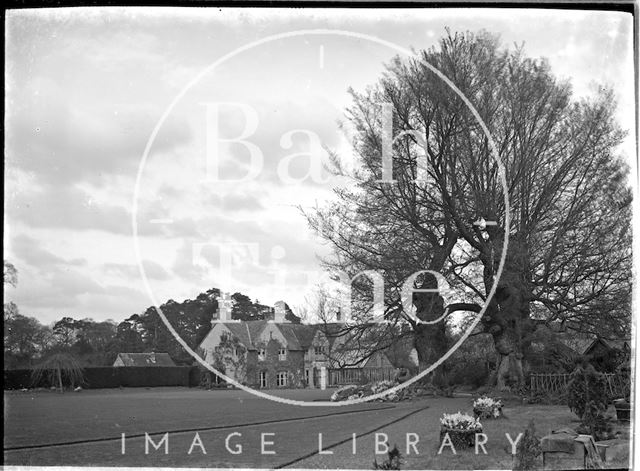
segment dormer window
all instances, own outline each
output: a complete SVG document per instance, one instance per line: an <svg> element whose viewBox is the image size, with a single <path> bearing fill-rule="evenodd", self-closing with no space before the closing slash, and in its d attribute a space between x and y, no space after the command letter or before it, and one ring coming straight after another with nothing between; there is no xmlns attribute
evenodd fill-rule
<svg viewBox="0 0 640 471"><path fill-rule="evenodd" d="M317 346L315 347L314 348L314 354L318 356L323 355L325 354L326 350L325 351L325 346Z"/></svg>
<svg viewBox="0 0 640 471"><path fill-rule="evenodd" d="M258 360L260 361L264 361L266 358L266 349L264 348L262 348L258 350Z"/></svg>
<svg viewBox="0 0 640 471"><path fill-rule="evenodd" d="M278 352L278 356L280 361L282 361L286 360L287 352L286 348L280 348Z"/></svg>

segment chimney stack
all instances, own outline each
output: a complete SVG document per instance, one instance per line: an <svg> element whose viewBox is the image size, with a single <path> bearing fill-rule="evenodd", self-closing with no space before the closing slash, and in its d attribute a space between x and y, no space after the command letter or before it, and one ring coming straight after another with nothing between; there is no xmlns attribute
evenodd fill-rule
<svg viewBox="0 0 640 471"><path fill-rule="evenodd" d="M287 322L285 318L286 314L286 310L284 301L277 301L274 306L274 322L278 323L282 323Z"/></svg>
<svg viewBox="0 0 640 471"><path fill-rule="evenodd" d="M233 301L228 293L222 293L220 297L217 298L218 304L217 314L218 313L217 319L213 319L213 323L218 322L228 322L232 321L232 315Z"/></svg>

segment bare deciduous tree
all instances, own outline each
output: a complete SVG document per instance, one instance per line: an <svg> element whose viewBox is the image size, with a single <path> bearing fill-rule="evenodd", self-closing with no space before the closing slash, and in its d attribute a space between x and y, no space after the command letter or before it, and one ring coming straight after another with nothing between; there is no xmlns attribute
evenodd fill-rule
<svg viewBox="0 0 640 471"><path fill-rule="evenodd" d="M528 339L539 323L560 323L571 329L617 335L628 330L630 315L630 191L625 185L625 167L615 150L625 136L614 119L615 101L612 92L601 89L591 99L573 100L570 85L555 79L546 61L526 58L521 48L503 50L495 36L484 33L448 34L436 48L420 52L420 59L394 60L378 83L363 93L353 93L353 104L347 115L355 131L353 144L361 167L348 174L356 183L354 188L336 190L338 201L307 215L311 226L334 246L334 255L323 262L329 270L341 270L353 275L363 270L384 270L386 315L391 321L411 324L422 370L446 349L443 324L421 325L410 318L400 302L400 288L410 274L427 269L442 273L459 294L447 304L437 292L413 295L418 319L430 321L457 310L478 312L496 283L495 296L491 299L480 325L491 335L500 358L494 380L500 389L520 384L523 378L522 361ZM402 134L393 144L393 183L383 181L384 124L389 121L389 106L393 112L393 137ZM492 143L462 98L425 64L431 64L447 76L474 106L491 133L499 161L492 155ZM357 304L370 297L371 282L358 278L354 283ZM418 287L434 287L433 276L419 278ZM335 172L346 174L339 156L334 156ZM502 255L505 259L502 275L496 276ZM503 177L511 209L507 215ZM510 236L507 251L503 253L506 230Z"/></svg>

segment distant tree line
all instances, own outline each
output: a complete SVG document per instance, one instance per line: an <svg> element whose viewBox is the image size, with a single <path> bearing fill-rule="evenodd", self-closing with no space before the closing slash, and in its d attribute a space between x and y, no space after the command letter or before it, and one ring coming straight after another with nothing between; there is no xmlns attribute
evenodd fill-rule
<svg viewBox="0 0 640 471"><path fill-rule="evenodd" d="M53 354L60 353L70 353L80 360L84 366L107 366L112 364L119 352L167 352L177 364L191 364L194 360L177 341L161 319L155 307L151 305L141 313L134 314L119 323L112 320L98 321L88 318L77 319L69 316L64 316L51 325L44 325L38 319L20 313L14 302L4 303L4 369L32 367ZM159 307L178 334L195 350L211 328L211 323L218 309L219 288L212 288L194 298L178 302L170 299ZM238 291L231 296L233 301L232 318L242 320L262 320L271 315L271 308L251 299ZM11 263L4 261L4 283L13 286L17 284L17 271ZM288 321L300 322L299 318L286 306Z"/></svg>

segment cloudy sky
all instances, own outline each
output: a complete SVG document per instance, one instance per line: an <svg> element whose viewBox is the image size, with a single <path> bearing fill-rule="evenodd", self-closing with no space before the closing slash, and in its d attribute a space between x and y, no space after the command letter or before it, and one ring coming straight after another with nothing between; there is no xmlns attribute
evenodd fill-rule
<svg viewBox="0 0 640 471"><path fill-rule="evenodd" d="M347 155L348 145L337 125L348 102L348 86L360 91L379 77L384 65L398 50L363 36L373 36L403 49L432 47L448 27L457 31L485 29L499 34L506 46L524 43L527 55L548 58L556 75L572 80L576 95L588 95L596 82L612 85L619 94L621 124L633 130L632 16L620 13L513 10L298 10L110 9L25 10L7 12L6 60L5 183L4 257L19 270L19 285L4 292L24 313L48 323L65 316L121 320L155 302L191 298L213 286L246 294L269 305L282 298L293 306L301 305L320 274L317 258L330 250L312 236L297 206L311 207L328 199L334 180L323 181L321 144ZM340 30L356 34L299 34L293 32L314 29ZM619 150L632 159L634 136ZM223 143L243 136L250 145ZM312 152L318 159L290 156ZM139 270L139 260L144 268L146 283Z"/></svg>

